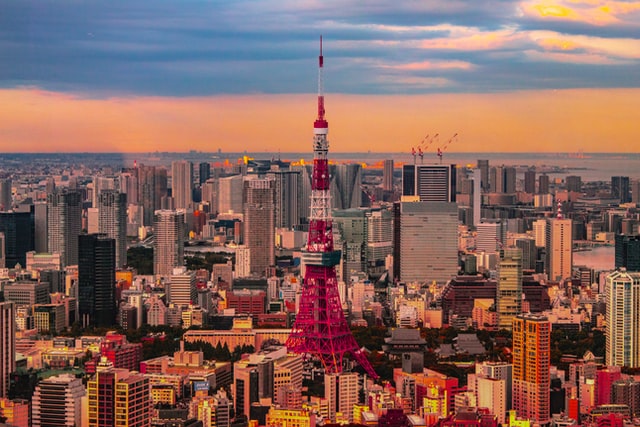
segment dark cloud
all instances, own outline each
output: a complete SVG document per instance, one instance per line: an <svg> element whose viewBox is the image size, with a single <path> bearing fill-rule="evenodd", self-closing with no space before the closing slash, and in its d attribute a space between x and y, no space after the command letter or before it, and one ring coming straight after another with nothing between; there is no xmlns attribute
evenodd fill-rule
<svg viewBox="0 0 640 427"><path fill-rule="evenodd" d="M128 1L6 0L0 9L0 85L4 87L31 85L53 90L80 92L97 96L112 94L144 94L177 96L234 93L296 93L313 91L318 34L324 33L326 41L328 92L365 93L484 92L524 89L576 87L630 87L639 85L634 77L640 57L620 54L598 40L637 39L636 25L594 25L590 23L540 19L523 13L514 1L407 1L391 3L385 0L357 1L305 1L283 0L259 1L132 0ZM540 32L548 39L574 37L572 48L561 54L550 54L555 42L540 43L536 38ZM405 64L428 62L428 66L413 68Z"/></svg>

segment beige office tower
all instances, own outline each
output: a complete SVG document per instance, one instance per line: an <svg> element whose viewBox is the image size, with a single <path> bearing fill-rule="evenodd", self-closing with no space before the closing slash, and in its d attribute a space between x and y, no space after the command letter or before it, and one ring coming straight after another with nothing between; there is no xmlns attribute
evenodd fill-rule
<svg viewBox="0 0 640 427"><path fill-rule="evenodd" d="M514 317L522 313L522 251L518 248L507 248L501 251L501 258L498 267L498 272L499 276L496 293L496 310L498 314L498 323L500 329L511 330Z"/></svg>
<svg viewBox="0 0 640 427"><path fill-rule="evenodd" d="M250 253L250 274L264 277L267 268L275 264L275 203L274 179L246 179L244 183L244 242Z"/></svg>
<svg viewBox="0 0 640 427"><path fill-rule="evenodd" d="M98 232L106 235L106 236L115 240L116 254L115 252L116 268L124 267L127 263L127 244L126 240L127 222L127 195L114 190L103 190L98 197Z"/></svg>
<svg viewBox="0 0 640 427"><path fill-rule="evenodd" d="M184 211L166 210L157 210L154 216L154 233L155 237L154 248L154 275L159 276L168 277L173 273L173 269L184 264L185 219Z"/></svg>
<svg viewBox="0 0 640 427"><path fill-rule="evenodd" d="M550 281L557 281L565 279L570 279L572 275L572 219L556 218L554 219L549 219L546 230L546 239L547 261L546 270Z"/></svg>
<svg viewBox="0 0 640 427"><path fill-rule="evenodd" d="M328 403L328 414L329 418L333 423L336 419L336 414L340 413L343 419L347 419L353 423L353 412L354 406L358 404L359 400L359 377L357 373L342 373L340 374L331 374L325 375L325 398Z"/></svg>
<svg viewBox="0 0 640 427"><path fill-rule="evenodd" d="M193 200L192 196L193 190L193 166L192 162L184 160L177 161L173 161L171 166L172 174L172 195L174 199L176 209L186 209L188 210L193 208Z"/></svg>

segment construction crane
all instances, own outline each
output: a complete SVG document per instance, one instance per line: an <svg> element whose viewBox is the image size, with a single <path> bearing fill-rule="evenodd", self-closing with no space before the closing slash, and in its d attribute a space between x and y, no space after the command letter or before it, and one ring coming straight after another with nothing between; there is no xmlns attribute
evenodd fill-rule
<svg viewBox="0 0 640 427"><path fill-rule="evenodd" d="M375 194L367 187L363 185L360 186L360 187L363 193L366 195L370 202L370 206L372 206L374 205L376 201Z"/></svg>
<svg viewBox="0 0 640 427"><path fill-rule="evenodd" d="M414 166L416 163L416 155L419 155L422 160L423 158L423 152L422 148L421 148L427 138L428 138L429 134L427 134L421 141L418 145L413 147L412 146L411 153L412 154L414 161ZM417 146L417 150L416 149Z"/></svg>
<svg viewBox="0 0 640 427"><path fill-rule="evenodd" d="M442 164L443 156L444 152L451 143L457 138L458 134L459 133L455 133L443 146L437 149L437 156L438 156L440 160L440 164Z"/></svg>

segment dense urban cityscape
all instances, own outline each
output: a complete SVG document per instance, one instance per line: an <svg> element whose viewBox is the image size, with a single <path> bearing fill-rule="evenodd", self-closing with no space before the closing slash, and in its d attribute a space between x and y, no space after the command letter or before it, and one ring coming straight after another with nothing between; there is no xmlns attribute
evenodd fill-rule
<svg viewBox="0 0 640 427"><path fill-rule="evenodd" d="M9 426L308 426L342 424L373 426L623 426L640 417L640 381L634 375L640 366L640 247L639 217L640 179L616 175L605 181L583 181L580 175L562 173L562 168L499 164L480 159L473 165L448 164L446 149L457 135L438 144L438 134L424 137L403 163L389 158L371 165L358 161L330 161L323 91L320 83L311 162L192 152L200 161L177 159L170 153L139 154L140 160L121 167L116 155L6 155L0 185L1 298L0 307L0 418ZM615 250L615 263L602 270L575 263L573 254L600 248ZM424 160L428 147L436 142L438 162Z"/></svg>

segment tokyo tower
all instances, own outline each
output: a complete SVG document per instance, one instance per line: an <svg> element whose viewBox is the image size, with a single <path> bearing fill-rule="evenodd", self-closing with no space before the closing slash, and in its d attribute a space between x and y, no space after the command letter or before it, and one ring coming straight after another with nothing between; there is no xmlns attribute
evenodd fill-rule
<svg viewBox="0 0 640 427"><path fill-rule="evenodd" d="M290 335L286 343L287 348L294 353L311 355L321 361L327 373L342 373L343 356L349 352L371 377L379 378L353 337L343 314L338 288L335 266L340 262L341 252L334 250L330 198L330 178L328 160L328 123L325 118L322 73L323 69L322 38L320 38L319 73L318 84L318 114L314 124L313 150L314 154L309 231L307 245L302 255L306 268L298 313Z"/></svg>

